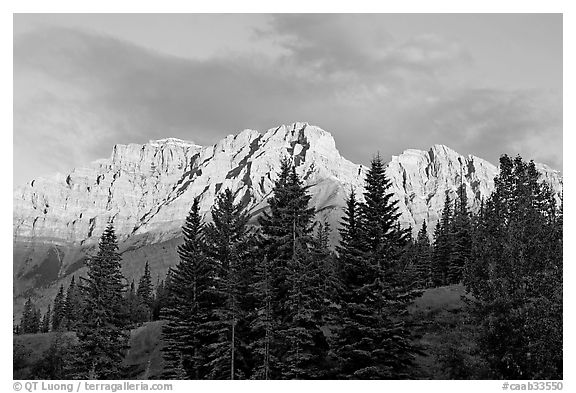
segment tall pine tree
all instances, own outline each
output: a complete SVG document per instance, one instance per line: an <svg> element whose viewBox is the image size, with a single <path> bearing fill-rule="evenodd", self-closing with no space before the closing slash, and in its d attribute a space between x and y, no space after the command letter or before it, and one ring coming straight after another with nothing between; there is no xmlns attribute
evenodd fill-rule
<svg viewBox="0 0 576 393"><path fill-rule="evenodd" d="M54 304L52 316L52 330L57 331L65 326L61 326L62 322L66 316L66 307L65 300L64 289L63 285L61 285L57 294L54 300Z"/></svg>
<svg viewBox="0 0 576 393"><path fill-rule="evenodd" d="M166 322L162 328L162 335L164 343L163 356L166 364L164 374L164 378L197 379L203 379L209 376L208 356L210 352L206 346L213 340L215 334L209 325L211 311L215 305L212 294L213 289L216 285L214 278L215 267L203 252L204 243L203 232L203 225L199 210L199 199L195 198L190 211L182 228L183 236L183 243L178 247L179 263L169 271L166 280L166 301L161 316Z"/></svg>
<svg viewBox="0 0 576 393"><path fill-rule="evenodd" d="M562 379L562 373L562 231L561 210L556 205L553 194L548 186L540 181L534 162L526 163L519 157L513 160L505 155L500 158L500 174L495 180L496 189L487 201L475 227L471 258L466 267L466 283L474 298L471 310L476 317L480 328L479 345L496 378L515 379Z"/></svg>
<svg viewBox="0 0 576 393"><path fill-rule="evenodd" d="M342 262L343 287L342 300L342 325L338 335L338 343L336 353L339 360L339 373L342 378L368 379L399 378L406 376L415 351L411 343L410 333L403 318L412 297L409 287L401 276L400 260L406 246L408 232L400 228L397 202L390 189L391 184L385 173L385 165L378 154L372 161L366 179L364 203L360 204L359 221L352 203L348 202L346 225L342 233L344 244L350 248ZM347 237L351 222L359 222L358 238L352 248Z"/></svg>
<svg viewBox="0 0 576 393"><path fill-rule="evenodd" d="M205 229L206 241L206 252L215 267L215 287L213 293L216 303L211 315L211 326L216 335L215 340L208 345L210 352L211 379L232 379L245 378L249 371L247 363L248 345L246 341L247 331L245 302L249 289L245 274L248 267L248 241L249 237L247 224L249 217L243 210L242 204L235 204L232 192L227 189L218 196L216 203L211 212L213 222L207 225Z"/></svg>
<svg viewBox="0 0 576 393"><path fill-rule="evenodd" d="M98 254L87 261L88 270L86 278L82 277L80 287L84 307L76 330L79 342L77 347L76 358L73 364L73 377L83 379L122 379L122 363L127 347L129 335L125 330L128 324L123 308L123 294L125 287L125 279L121 272L121 257L118 251L118 242L112 225L110 222L100 238Z"/></svg>

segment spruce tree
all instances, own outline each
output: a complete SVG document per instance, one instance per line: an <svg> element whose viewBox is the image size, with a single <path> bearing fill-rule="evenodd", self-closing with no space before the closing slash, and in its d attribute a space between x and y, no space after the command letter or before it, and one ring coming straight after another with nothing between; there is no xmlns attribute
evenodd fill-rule
<svg viewBox="0 0 576 393"><path fill-rule="evenodd" d="M42 321L42 325L41 332L43 333L47 333L50 331L51 315L51 305L49 304L46 312L43 317Z"/></svg>
<svg viewBox="0 0 576 393"><path fill-rule="evenodd" d="M154 321L158 320L163 309L165 305L166 295L166 286L164 280L160 280L157 284L155 292L152 310L152 320Z"/></svg>
<svg viewBox="0 0 576 393"><path fill-rule="evenodd" d="M421 229L418 233L415 246L416 246L416 274L418 278L418 283L421 288L429 288L433 286L433 276L431 260L431 246L427 231L427 225L426 221L423 221Z"/></svg>
<svg viewBox="0 0 576 393"><path fill-rule="evenodd" d="M338 302L338 296L342 289L339 279L339 270L336 256L330 247L330 240L331 228L329 222L325 221L322 223L317 223L317 228L311 250L311 258L314 264L314 268L318 273L316 276L318 281L313 283L313 287L317 290L317 295L321 300L319 313L322 320L322 325L327 326L334 323L335 308Z"/></svg>
<svg viewBox="0 0 576 393"><path fill-rule="evenodd" d="M39 315L37 310L31 299L32 298L28 298L25 304L22 316L21 323L21 330L20 328L22 334L33 334L38 333L40 326Z"/></svg>
<svg viewBox="0 0 576 393"><path fill-rule="evenodd" d="M448 268L448 283L452 284L456 284L461 282L463 278L463 274L464 266L470 258L472 244L471 233L471 221L467 206L466 186L463 182L458 189L458 196L456 200L453 219L451 227L451 234L452 240Z"/></svg>
<svg viewBox="0 0 576 393"><path fill-rule="evenodd" d="M183 243L177 247L180 259L177 265L168 272L165 283L166 297L165 306L162 310L161 317L167 321L162 328L162 334L164 345L162 354L166 364L163 377L170 379L203 379L209 377L210 369L208 362L208 356L210 352L207 346L214 339L215 333L209 324L211 311L215 305L212 292L216 284L214 274L215 268L210 259L206 258L203 251L204 244L203 225L199 210L199 201L196 197L182 229L183 235Z"/></svg>
<svg viewBox="0 0 576 393"><path fill-rule="evenodd" d="M350 249L342 260L342 282L344 289L341 297L342 311L342 325L338 335L338 343L336 353L339 363L339 376L343 378L364 379L401 378L406 376L416 350L412 347L410 333L403 318L413 294L401 275L401 258L406 246L408 232L401 229L398 220L399 216L397 203L390 189L391 184L385 173L385 166L379 155L372 160L366 179L364 203L360 204L359 220L349 214L355 204L348 202L346 226L342 234L344 244ZM350 222L359 221L358 239L350 246L347 232L351 229Z"/></svg>
<svg viewBox="0 0 576 393"><path fill-rule="evenodd" d="M141 321L141 317L140 313L141 309L139 300L136 294L136 288L134 280L132 280L128 289L125 294L125 303L124 307L127 318L132 324L136 324Z"/></svg>
<svg viewBox="0 0 576 393"><path fill-rule="evenodd" d="M66 307L65 300L64 289L63 285L61 285L57 294L54 300L54 304L52 316L52 330L55 331L65 327L61 325L63 320L66 316Z"/></svg>
<svg viewBox="0 0 576 393"><path fill-rule="evenodd" d="M81 294L77 285L76 286L75 277L74 275L71 280L70 284L66 293L65 306L65 317L67 321L66 328L69 330L73 330L75 327L82 308L82 303Z"/></svg>
<svg viewBox="0 0 576 393"><path fill-rule="evenodd" d="M152 281L148 261L147 261L144 268L144 272L139 281L137 291L137 296L141 310L140 321L144 322L150 320L151 314L151 310L153 298L153 292Z"/></svg>
<svg viewBox="0 0 576 393"><path fill-rule="evenodd" d="M282 322L278 332L285 350L281 358L282 378L291 379L310 379L322 377L319 366L327 352L327 341L321 329L323 318L321 314L322 301L318 296L322 288L320 283L321 267L311 254L314 244L313 232L315 224L314 219L315 213L314 208L309 206L311 196L297 174L295 167L291 166L285 187L280 195L286 203L279 210L276 218L287 226L288 234L281 241L280 249L284 251L277 262L286 268L283 285L286 291L280 300L281 304L279 314Z"/></svg>
<svg viewBox="0 0 576 393"><path fill-rule="evenodd" d="M452 235L451 231L452 227L452 204L447 190L445 197L444 205L441 217L436 226L434 233L434 242L432 256L432 269L434 277L434 282L435 286L442 286L448 284L448 275L450 259L450 256L452 252Z"/></svg>
<svg viewBox="0 0 576 393"><path fill-rule="evenodd" d="M110 222L100 238L98 253L87 261L88 270L86 278L82 277L80 287L84 307L76 330L78 338L77 354L73 369L73 377L84 379L122 379L122 361L126 351L129 337L125 330L129 322L126 318L123 307L124 278L121 272L121 257L118 251L118 242L112 225Z"/></svg>
<svg viewBox="0 0 576 393"><path fill-rule="evenodd" d="M249 284L246 280L245 271L248 267L248 241L249 237L247 225L249 217L240 204L234 204L234 197L231 190L227 189L219 195L211 213L213 222L207 225L205 229L206 252L215 267L215 287L212 293L216 302L210 317L211 328L216 334L215 340L208 345L210 356L211 379L234 379L245 378L249 371L247 363L247 344L246 339L248 327L246 323L246 297L249 291Z"/></svg>
<svg viewBox="0 0 576 393"><path fill-rule="evenodd" d="M262 379L266 380L271 379L279 374L278 366L279 362L277 356L276 346L278 343L277 331L279 322L275 317L273 310L273 303L276 298L276 292L273 285L272 266L270 261L266 255L260 253L256 255L256 262L254 274L254 278L251 284L251 290L256 303L250 319L250 325L252 341L250 345L250 350L253 357L254 367L251 377L254 379Z"/></svg>
<svg viewBox="0 0 576 393"><path fill-rule="evenodd" d="M486 203L474 231L471 259L466 266L466 283L475 300L471 304L471 310L476 317L480 330L479 345L496 378L515 379L562 379L562 236L561 209L556 206L552 192L546 184L539 181L539 176L533 163L526 163L519 157L513 160L505 155L500 158L500 174L495 180L496 188Z"/></svg>

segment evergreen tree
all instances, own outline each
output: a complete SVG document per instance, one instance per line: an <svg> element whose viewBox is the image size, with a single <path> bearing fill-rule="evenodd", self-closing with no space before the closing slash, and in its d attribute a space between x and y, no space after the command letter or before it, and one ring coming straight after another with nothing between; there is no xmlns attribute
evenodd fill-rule
<svg viewBox="0 0 576 393"><path fill-rule="evenodd" d="M434 278L434 282L435 286L442 286L448 284L448 276L450 257L452 250L452 236L451 232L452 218L452 206L448 192L446 192L444 206L441 217L436 226L434 233L434 242L432 256L432 267Z"/></svg>
<svg viewBox="0 0 576 393"><path fill-rule="evenodd" d="M41 332L43 333L47 333L50 331L51 313L51 307L49 304L46 312L43 317L42 321L42 325Z"/></svg>
<svg viewBox="0 0 576 393"><path fill-rule="evenodd" d="M78 287L75 281L75 275L72 278L66 294L65 305L65 317L67 321L67 326L65 327L69 330L73 330L75 328L77 321L82 309L81 295Z"/></svg>
<svg viewBox="0 0 576 393"><path fill-rule="evenodd" d="M245 273L248 266L248 241L249 237L247 225L249 217L244 211L240 204L234 204L234 197L231 190L227 189L218 196L216 203L211 212L213 222L205 227L206 253L215 266L215 287L212 293L216 302L210 317L211 328L216 334L215 340L208 345L210 356L211 379L233 379L244 378L249 371L247 355L248 351L246 339L247 333L245 301L249 290Z"/></svg>
<svg viewBox="0 0 576 393"><path fill-rule="evenodd" d="M455 204L454 215L451 227L451 234L452 239L448 269L448 282L451 284L456 284L462 281L464 267L471 256L471 250L472 244L471 233L472 229L470 215L468 211L467 204L466 187L463 182L458 189L458 197Z"/></svg>
<svg viewBox="0 0 576 393"><path fill-rule="evenodd" d="M354 203L348 202L345 224L342 235L345 252L342 259L342 281L344 289L341 296L341 327L338 333L336 353L339 363L339 376L343 378L355 378L364 379L403 378L411 364L415 350L412 346L410 333L402 317L406 312L407 306L413 295L401 276L401 259L407 243L408 231L400 229L398 221L399 216L397 203L390 189L391 183L386 177L384 164L378 155L372 161L366 180L365 203L360 204L359 221L355 215ZM359 239L350 241L348 237L352 227L351 223L356 221L360 223Z"/></svg>
<svg viewBox="0 0 576 393"><path fill-rule="evenodd" d="M73 368L73 377L84 379L120 379L122 375L122 361L126 351L129 337L125 329L129 323L124 312L123 296L125 279L121 272L121 257L118 251L118 242L111 222L102 234L97 255L91 258L87 262L88 269L87 278L82 277L80 287L84 306L81 317L76 330L78 338L77 354Z"/></svg>
<svg viewBox="0 0 576 393"><path fill-rule="evenodd" d="M64 289L63 285L61 285L57 294L54 300L54 304L52 316L52 330L55 331L60 330L63 319L66 317L66 307L65 300ZM61 327L64 328L64 326Z"/></svg>
<svg viewBox="0 0 576 393"><path fill-rule="evenodd" d="M505 155L500 158L500 174L495 180L496 189L486 202L473 235L473 251L465 269L467 276L465 281L475 300L471 305L471 310L476 317L481 330L479 346L497 378L514 379L562 379L562 231L561 210L557 207L552 193L547 185L539 181L539 176L532 162L527 164L519 157L513 160Z"/></svg>
<svg viewBox="0 0 576 393"><path fill-rule="evenodd" d="M322 330L324 296L318 296L322 290L321 276L323 267L320 260L311 255L320 250L317 246L313 235L315 210L309 206L310 197L307 187L303 185L294 167L288 159L282 159L281 168L273 190L273 196L269 200L270 212L263 215L260 219L262 234L260 243L263 256L259 262L265 261L269 269L264 276L272 289L268 303L269 326L274 326L276 334L269 336L272 341L268 370L272 373L268 377L272 379L283 378L321 378L323 373L321 365L328 354L328 342ZM257 361L256 369L262 369ZM259 340L265 340L262 335Z"/></svg>
<svg viewBox="0 0 576 393"><path fill-rule="evenodd" d="M199 211L199 201L196 197L183 227L183 244L178 246L179 262L166 276L166 301L161 315L166 321L162 328L162 336L164 341L163 356L166 364L164 378L174 378L203 379L208 377L210 370L208 363L209 350L207 346L214 338L215 334L209 324L210 313L215 305L212 294L215 284L214 273L215 267L202 251L204 245L203 226Z"/></svg>
<svg viewBox="0 0 576 393"><path fill-rule="evenodd" d="M421 229L418 233L415 245L416 251L415 250L416 262L416 274L418 278L418 285L422 288L429 288L433 286L433 276L431 260L431 246L427 231L427 225L426 221L423 221Z"/></svg>
<svg viewBox="0 0 576 393"><path fill-rule="evenodd" d="M34 334L39 332L40 328L40 321L39 312L36 308L30 297L25 304L21 321L21 330L20 328L22 334Z"/></svg>
<svg viewBox="0 0 576 393"><path fill-rule="evenodd" d="M129 288L126 292L125 297L125 311L127 318L132 324L136 324L140 322L142 318L141 317L141 309L139 300L136 294L136 289L134 280L132 280L130 284Z"/></svg>
<svg viewBox="0 0 576 393"><path fill-rule="evenodd" d="M254 369L252 375L252 379L262 379L267 380L279 374L278 366L279 362L278 358L276 357L277 351L274 350L278 342L278 338L276 334L278 327L278 322L273 312L273 303L276 298L276 292L273 285L272 266L266 255L262 255L257 259L254 274L254 279L251 285L252 294L255 299L255 307L250 320L250 325L252 341L250 345L250 350L254 359Z"/></svg>
<svg viewBox="0 0 576 393"><path fill-rule="evenodd" d="M155 292L152 309L152 320L155 321L159 319L163 308L164 308L166 299L166 288L164 280L159 280L156 287Z"/></svg>
<svg viewBox="0 0 576 393"><path fill-rule="evenodd" d="M153 290L151 277L148 260L144 268L144 272L139 281L137 292L137 296L141 310L140 321L146 321L150 320L153 297Z"/></svg>
<svg viewBox="0 0 576 393"><path fill-rule="evenodd" d="M52 337L49 348L45 352L40 360L34 364L32 373L36 379L59 380L68 379L68 375L71 365L70 363L71 359L70 353L73 352L71 339L64 334L61 330L56 332Z"/></svg>
<svg viewBox="0 0 576 393"><path fill-rule="evenodd" d="M285 268L285 274L280 276L280 288L286 290L279 293L277 315L281 321L278 332L281 342L282 353L279 357L281 365L281 377L289 379L309 379L322 377L319 366L326 355L328 347L327 341L321 329L323 317L321 313L322 300L317 297L321 290L320 282L321 266L312 258L311 251L314 246L314 208L309 206L311 196L297 174L294 166L291 166L284 187L275 192L275 197L284 202L282 206L277 206L275 219L285 225L284 237L276 237L281 253L274 263Z"/></svg>
<svg viewBox="0 0 576 393"><path fill-rule="evenodd" d="M323 327L334 323L335 314L338 301L338 296L342 289L339 279L339 270L336 256L330 248L330 238L331 228L329 222L325 221L322 224L318 223L316 233L312 247L310 256L314 264L313 268L319 273L316 275L317 281L312 283L313 287L317 290L317 297L321 300L319 312Z"/></svg>

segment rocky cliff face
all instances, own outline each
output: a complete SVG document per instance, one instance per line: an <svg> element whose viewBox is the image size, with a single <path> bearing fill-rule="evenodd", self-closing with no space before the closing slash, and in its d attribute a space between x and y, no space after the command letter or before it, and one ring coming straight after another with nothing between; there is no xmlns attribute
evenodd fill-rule
<svg viewBox="0 0 576 393"><path fill-rule="evenodd" d="M228 187L233 191L236 201L242 203L255 216L265 208L279 169L280 157L292 157L298 173L310 187L313 205L319 213L319 219L326 219L337 229L345 199L352 187L360 195L363 191L363 181L367 168L350 162L341 156L330 133L306 123L297 123L271 129L264 133L249 129L229 136L212 146L199 146L192 142L169 138L143 144L115 145L110 158L96 161L86 167L75 169L67 174L34 180L14 191L14 297L29 293L51 294L62 279L66 280L82 266L85 256L94 252L98 239L110 219L114 222L121 244L125 273L129 276L139 275L146 260L150 261L153 271L159 275L176 262L175 246L178 242L181 226L195 197L199 195L203 214L210 218L209 211L217 194ZM470 208L476 211L481 200L491 193L498 168L479 157L461 155L443 145L435 145L427 151L409 149L392 158L386 169L400 206L402 223L417 231L425 219L432 231L442 209L446 191L453 195L461 182L466 183ZM561 177L558 172L540 164L539 169L558 191L561 187Z"/></svg>

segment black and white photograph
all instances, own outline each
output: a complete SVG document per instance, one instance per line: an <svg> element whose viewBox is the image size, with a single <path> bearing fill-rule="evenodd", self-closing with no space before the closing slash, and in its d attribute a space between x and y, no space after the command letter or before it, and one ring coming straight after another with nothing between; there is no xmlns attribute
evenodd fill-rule
<svg viewBox="0 0 576 393"><path fill-rule="evenodd" d="M83 391L113 389L113 385L90 385L96 381L125 381L118 390L175 390L169 382L187 380L177 391L195 391L195 380L303 380L452 381L494 381L489 391L570 389L564 381L563 208L563 13L303 13L13 13L13 110L12 347L14 391ZM385 381L374 389L387 391Z"/></svg>

